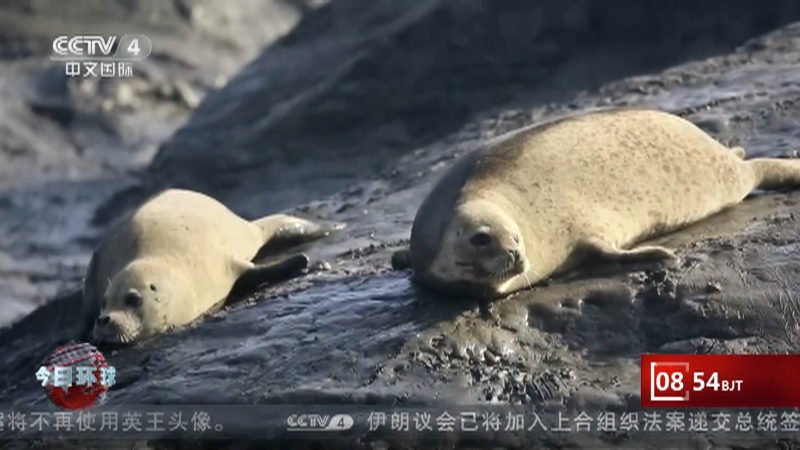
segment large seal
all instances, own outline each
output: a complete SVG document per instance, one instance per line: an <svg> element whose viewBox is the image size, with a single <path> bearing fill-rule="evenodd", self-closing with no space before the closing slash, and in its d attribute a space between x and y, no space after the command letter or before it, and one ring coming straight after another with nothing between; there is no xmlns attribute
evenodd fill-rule
<svg viewBox="0 0 800 450"><path fill-rule="evenodd" d="M460 159L444 173L418 210L411 231L410 248L393 254L394 267L411 266L418 282L443 291L490 298L503 296L580 265L589 258L615 262L662 261L675 257L672 250L660 246L635 244L700 220L742 201L754 189L800 188L800 161L760 158L745 161L743 148L726 148L689 121L665 112L646 110L606 110L583 114L521 129L496 138Z"/></svg>
<svg viewBox="0 0 800 450"><path fill-rule="evenodd" d="M340 223L320 224L295 217L281 214L267 216L251 222L240 217L216 200L200 193L185 190L171 189L156 195L111 226L92 256L84 282L83 305L86 320L84 334L93 329L94 338L99 342L131 343L163 332L173 327L187 324L224 303L234 287L246 283L252 286L289 277L308 267L308 258L302 253L269 265L256 265L253 260L264 245L283 241L293 244L315 240L344 227Z"/></svg>

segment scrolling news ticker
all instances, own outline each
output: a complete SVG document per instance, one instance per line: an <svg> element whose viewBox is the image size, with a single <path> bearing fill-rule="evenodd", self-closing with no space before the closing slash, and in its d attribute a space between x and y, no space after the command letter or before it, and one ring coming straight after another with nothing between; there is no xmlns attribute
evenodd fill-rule
<svg viewBox="0 0 800 450"><path fill-rule="evenodd" d="M800 355L702 355L642 354L641 359L641 406L647 408L699 408L800 408L800 385L796 378L800 370Z"/></svg>

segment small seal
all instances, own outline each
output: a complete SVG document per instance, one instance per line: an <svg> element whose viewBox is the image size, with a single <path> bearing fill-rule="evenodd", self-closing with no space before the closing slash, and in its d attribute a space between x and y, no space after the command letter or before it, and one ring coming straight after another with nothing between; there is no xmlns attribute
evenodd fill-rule
<svg viewBox="0 0 800 450"><path fill-rule="evenodd" d="M800 161L768 158L744 159L744 148L727 148L683 118L662 111L625 109L590 112L528 127L497 137L462 158L446 171L420 206L413 223L409 249L396 252L391 259L395 269L412 267L416 281L441 291L485 298L501 297L584 264L589 259L624 263L665 261L674 257L672 249L636 243L684 227L741 202L754 189L800 188Z"/></svg>
<svg viewBox="0 0 800 450"><path fill-rule="evenodd" d="M216 200L200 193L186 190L170 189L156 195L111 226L92 256L83 287L84 334L92 331L96 341L120 344L132 343L166 331L173 327L187 324L223 305L234 287L239 290L286 279L298 274L308 267L308 257L301 253L268 265L258 265L252 261L264 245L284 242L294 244L314 241L345 227L341 223L320 224L284 214L271 215L251 222L240 217Z"/></svg>

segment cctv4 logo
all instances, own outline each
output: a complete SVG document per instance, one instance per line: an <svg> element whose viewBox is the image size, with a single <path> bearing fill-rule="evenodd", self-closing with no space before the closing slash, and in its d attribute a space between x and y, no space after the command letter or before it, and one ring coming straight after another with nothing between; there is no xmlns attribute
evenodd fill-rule
<svg viewBox="0 0 800 450"><path fill-rule="evenodd" d="M287 418L288 429L299 431L303 430L307 431L320 430L345 430L349 429L353 426L354 420L351 415L345 414L330 415L310 414L293 414Z"/></svg>
<svg viewBox="0 0 800 450"><path fill-rule="evenodd" d="M85 35L71 36L64 35L54 39L52 47L56 58L79 58L83 57L94 58L107 58L111 57L122 58L145 59L149 54L152 46L149 39L143 35L125 35L121 37L115 51L116 36Z"/></svg>

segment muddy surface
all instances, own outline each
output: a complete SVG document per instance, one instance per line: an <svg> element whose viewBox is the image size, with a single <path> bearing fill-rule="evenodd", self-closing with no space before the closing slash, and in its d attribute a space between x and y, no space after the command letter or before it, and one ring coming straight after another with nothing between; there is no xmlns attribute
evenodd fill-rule
<svg viewBox="0 0 800 450"><path fill-rule="evenodd" d="M354 42L346 40L329 54L353 54L352 66L335 57L315 81L284 75L290 84L271 89L263 79L275 80L281 67L305 67L298 48L314 31L336 29L331 23L308 21L279 46L270 48L197 109L188 123L160 148L153 164L140 177L145 187L117 196L96 215L98 225L150 189L168 185L190 186L213 193L246 216L286 208L307 216L349 222L347 230L308 250L313 258L330 264L330 269L272 287L196 326L105 355L120 373L109 401L119 404L166 403L202 404L341 403L425 404L441 401L464 404L520 403L539 410L629 410L639 405L639 355L643 352L727 353L798 353L799 193L755 195L740 206L660 241L679 250L680 261L670 267L598 267L488 305L436 297L410 284L407 273L390 270L390 253L405 244L415 210L439 173L476 141L525 125L569 113L601 107L640 105L673 111L697 123L723 142L746 146L749 155L793 156L800 147L800 78L800 25L789 25L752 40L718 30L685 63L677 50L629 52L628 67L594 75L598 87L575 84L559 89L553 84L572 76L579 79L594 65L574 52L548 64L521 59L549 70L529 86L530 71L505 85L488 75L474 91L458 84L457 72L448 99L426 103L413 96L400 111L389 102L367 101L384 77L398 96L426 85L421 77L402 85L396 66L379 57L387 51L370 40ZM33 368L57 344L73 338L77 293L53 300L0 334L4 351L0 363L6 378L0 389L6 404L46 406L48 401L33 380ZM427 30L435 37L447 15L437 1L401 16L385 1L386 21L378 12L366 25L400 54L423 46L396 30ZM523 444L546 448L651 445L646 436L583 436L566 434ZM740 437L696 435L679 444L697 447L751 445ZM690 29L718 20L696 12L684 23ZM406 118L429 108L430 129ZM443 110L459 110L463 116L432 121ZM401 119L358 127L368 118L379 122L380 113ZM585 5L590 24L606 17ZM500 55L498 65L507 69L519 60ZM438 53L432 52L429 70L437 69ZM296 96L310 86L319 87L301 99ZM367 442L356 441L349 448L371 448ZM264 112L264 103L279 111Z"/></svg>

